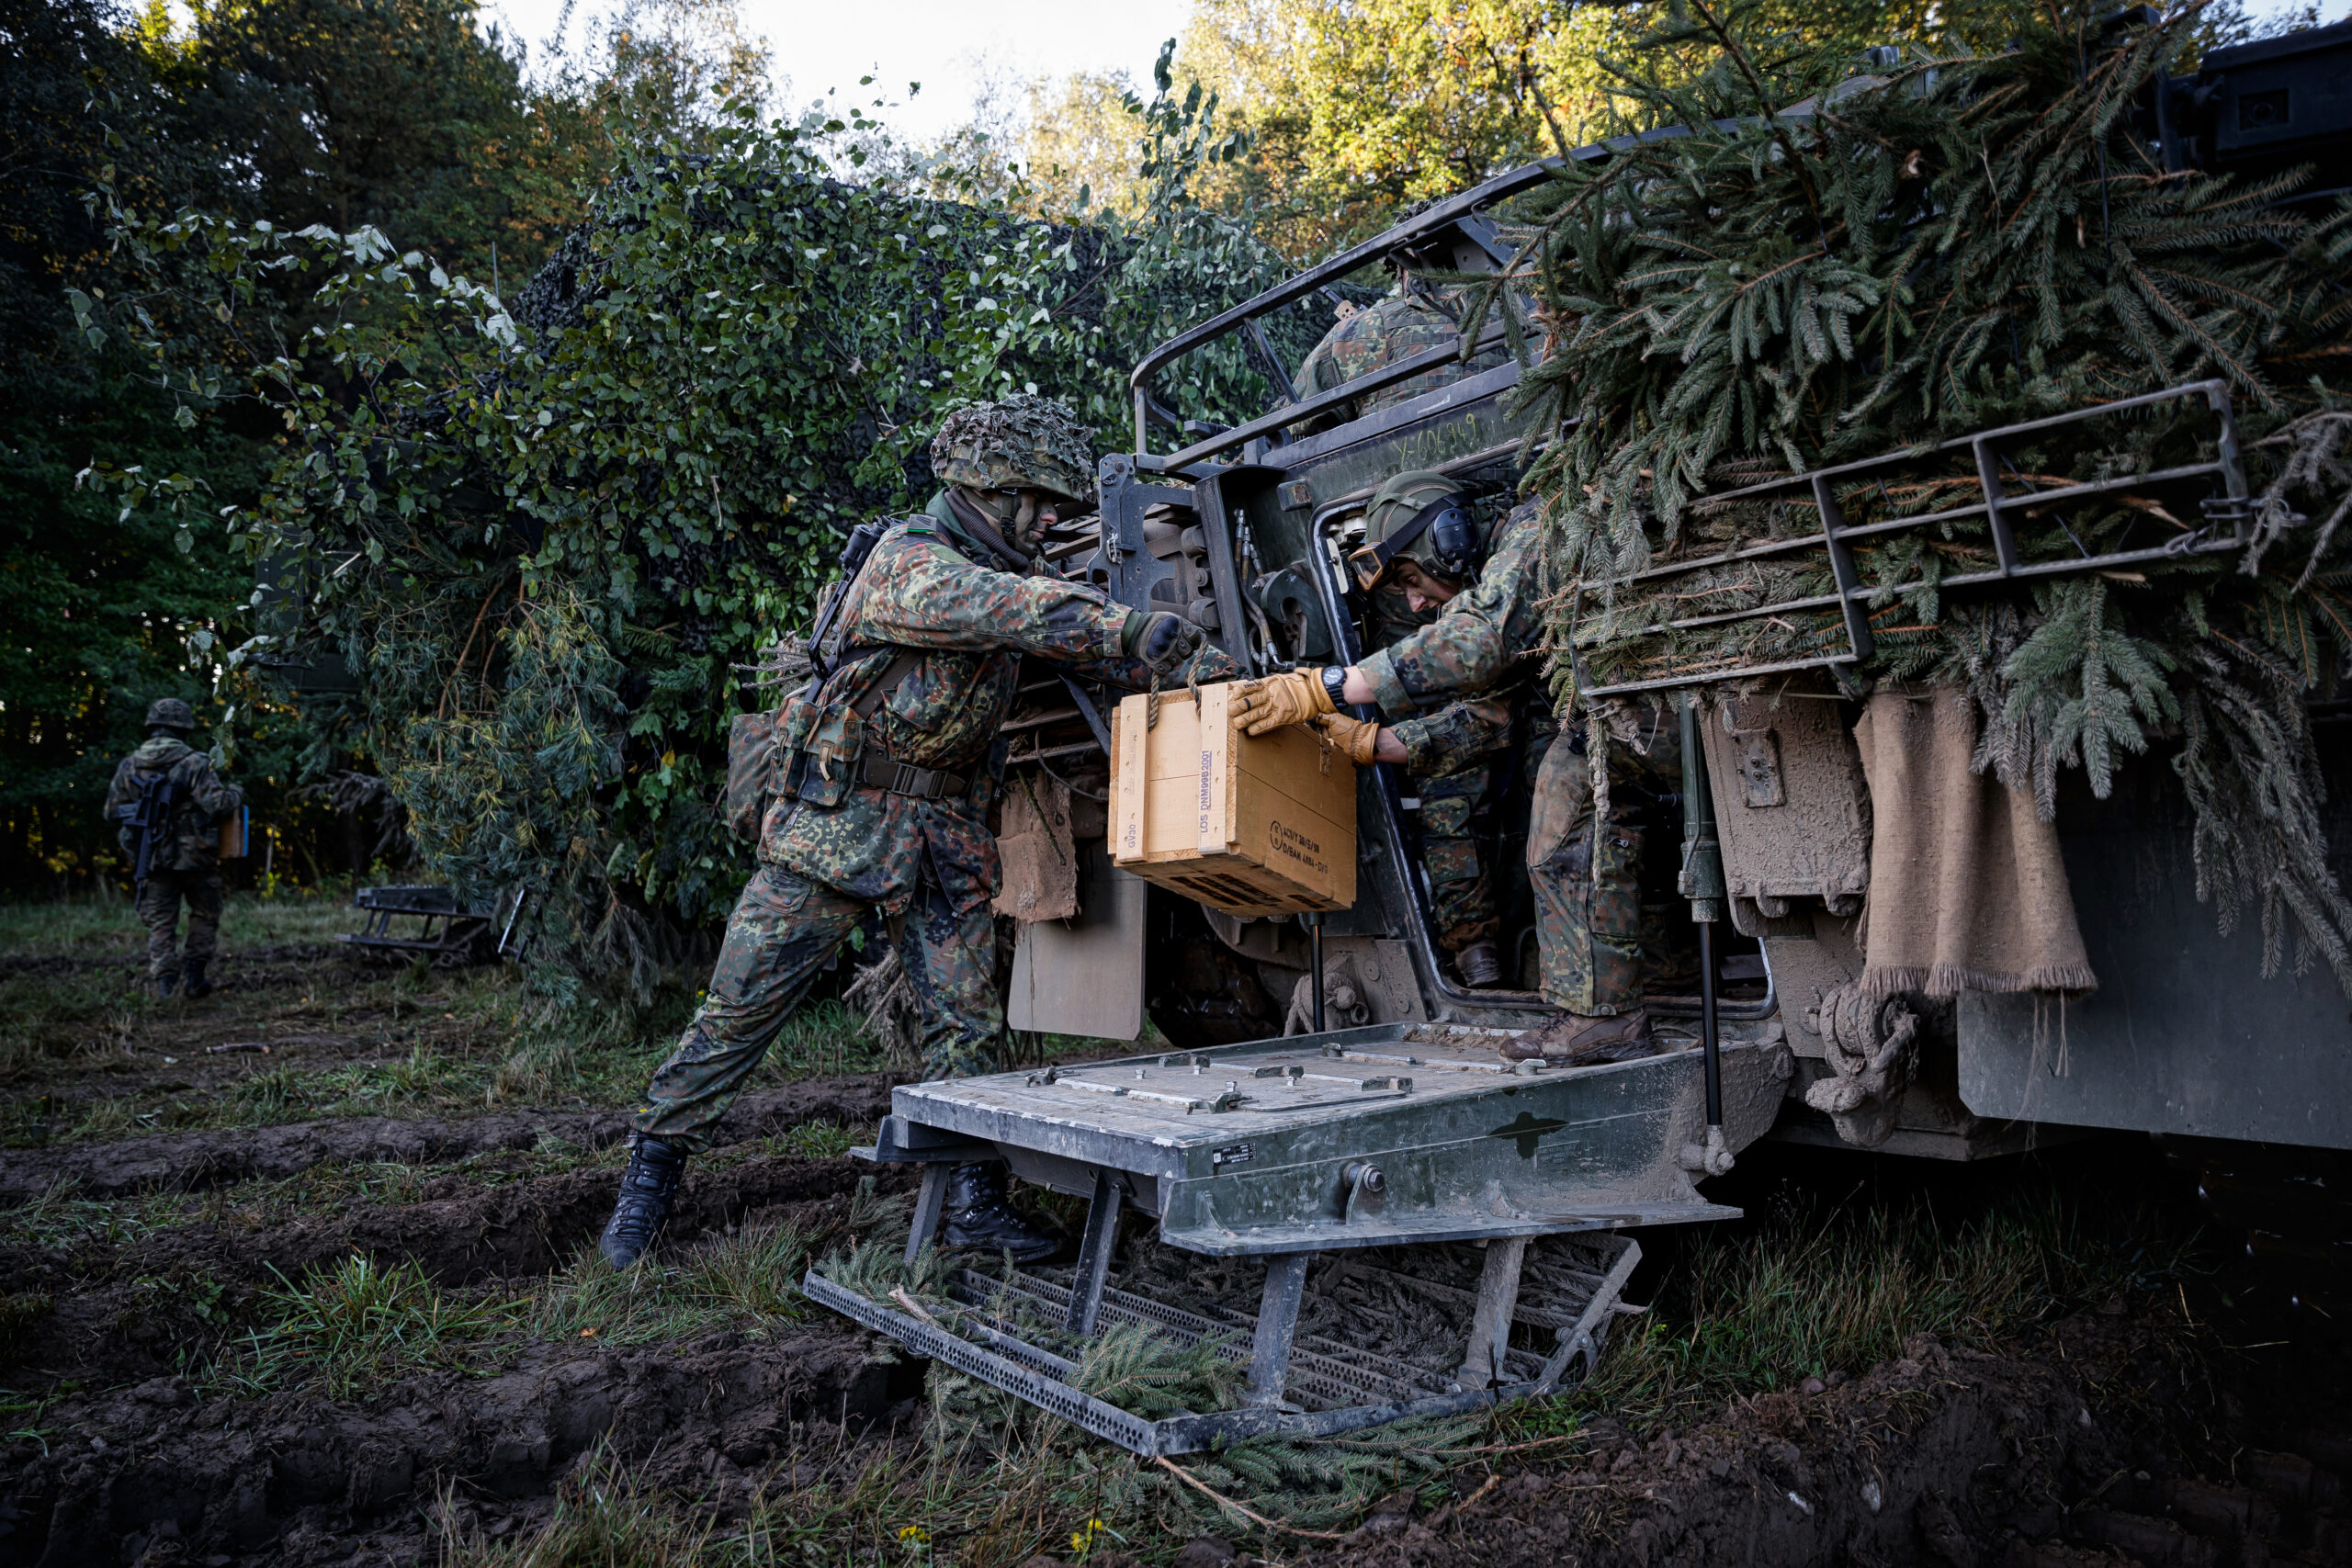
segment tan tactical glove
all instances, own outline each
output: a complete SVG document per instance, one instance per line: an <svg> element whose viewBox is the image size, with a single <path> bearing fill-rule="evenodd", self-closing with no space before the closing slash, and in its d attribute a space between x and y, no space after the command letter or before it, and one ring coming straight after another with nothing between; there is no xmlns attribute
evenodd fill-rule
<svg viewBox="0 0 2352 1568"><path fill-rule="evenodd" d="M1323 684L1319 669L1311 668L1272 675L1250 682L1234 696L1232 721L1245 726L1250 736L1261 736L1284 727L1307 723L1334 710Z"/></svg>
<svg viewBox="0 0 2352 1568"><path fill-rule="evenodd" d="M1317 716L1310 722L1333 747L1345 754L1358 767L1367 767L1374 764L1382 726L1334 712Z"/></svg>

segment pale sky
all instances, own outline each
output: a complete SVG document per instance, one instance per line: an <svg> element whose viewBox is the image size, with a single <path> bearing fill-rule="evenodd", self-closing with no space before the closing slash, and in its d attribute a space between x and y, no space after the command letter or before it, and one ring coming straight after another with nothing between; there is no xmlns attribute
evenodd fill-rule
<svg viewBox="0 0 2352 1568"><path fill-rule="evenodd" d="M766 36L777 73L790 84L779 108L797 108L833 87L864 102L883 95L905 107L886 118L899 133L923 140L967 120L971 110L973 62L978 59L1022 82L1035 75L1122 69L1148 93L1152 66L1162 40L1180 33L1191 11L1191 0L739 0L745 31ZM487 0L485 8L532 45L535 55L564 9L562 0ZM582 21L601 6L580 0L572 8L575 44ZM921 82L922 92L908 99L909 82ZM857 79L871 73L873 86L859 90Z"/></svg>

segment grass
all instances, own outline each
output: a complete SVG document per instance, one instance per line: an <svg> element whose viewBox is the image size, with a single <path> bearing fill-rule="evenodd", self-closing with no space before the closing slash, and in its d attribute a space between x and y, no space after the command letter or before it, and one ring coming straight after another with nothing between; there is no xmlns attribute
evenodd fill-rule
<svg viewBox="0 0 2352 1568"><path fill-rule="evenodd" d="M1789 1388L1808 1376L1860 1372L1900 1353L1910 1337L1930 1333L1948 1344L1991 1351L2035 1324L2178 1277L2194 1265L2195 1232L2158 1208L2145 1190L2101 1181L2086 1162L2067 1161L2059 1176L2015 1168L1983 1177L1976 1199L1957 1214L1939 1213L1931 1193L1851 1196L1842 1202L1816 1188L1781 1187L1746 1226L1712 1228L1676 1237L1675 1256L1655 1288L1652 1318L1610 1350L1589 1382L1551 1417L1608 1413L1645 1430L1685 1424L1735 1397Z"/></svg>
<svg viewBox="0 0 2352 1568"><path fill-rule="evenodd" d="M241 1353L226 1361L219 1379L248 1393L260 1393L295 1386L313 1386L331 1398L345 1399L422 1371L488 1371L494 1369L499 1359L487 1341L519 1320L519 1308L506 1301L462 1301L438 1288L413 1260L387 1266L356 1253L332 1268L313 1267L298 1281L264 1293L265 1308L277 1319L270 1327L249 1334Z"/></svg>
<svg viewBox="0 0 2352 1568"><path fill-rule="evenodd" d="M661 1254L626 1273L616 1273L585 1247L564 1272L552 1278L532 1305L531 1332L544 1339L593 1338L605 1343L628 1344L682 1339L729 1325L758 1336L776 1324L802 1321L812 1310L797 1288L816 1248L832 1238L904 1225L906 1200L878 1193L870 1178L861 1181L840 1222L816 1230L775 1224L746 1225L664 1260Z"/></svg>
<svg viewBox="0 0 2352 1568"><path fill-rule="evenodd" d="M1761 1149L1745 1157L1762 1190L1739 1195L1751 1217L1736 1225L1645 1236L1665 1265L1656 1278L1649 1326L1617 1339L1594 1379L1568 1398L1442 1425L1385 1428L1324 1444L1251 1443L1181 1461L1187 1474L1221 1495L1297 1530L1346 1530L1380 1497L1414 1487L1430 1506L1475 1492L1496 1472L1486 1451L1536 1440L1535 1461L1574 1456L1580 1428L1604 1413L1644 1433L1720 1416L1726 1400L1790 1387L1808 1373L1864 1371L1925 1332L1955 1345L2013 1350L2038 1322L2168 1281L2196 1265L2193 1230L2150 1199L2156 1184L2129 1161L2101 1172L2112 1151L2036 1165L2017 1162L1934 1183L1907 1172L1882 1190L1819 1180ZM1171 1475L933 1365L923 1444L800 1454L746 1513L720 1521L698 1499L650 1497L604 1469L582 1478L542 1534L499 1543L458 1530L446 1537L444 1562L471 1568L582 1562L951 1562L972 1568L1017 1564L1041 1550L1070 1562L1132 1545L1155 1562L1189 1536L1213 1532L1283 1557L1306 1542L1258 1528ZM684 1262L630 1304L610 1283L571 1299L612 1314L627 1333L718 1320L692 1262ZM1119 1402L1152 1405L1172 1394L1162 1359L1112 1336L1087 1356L1087 1379ZM885 1230L828 1268L876 1291L899 1280L922 1297L925 1281L901 1276L893 1238ZM798 1269L806 1242L729 1238L735 1248L781 1244Z"/></svg>
<svg viewBox="0 0 2352 1568"><path fill-rule="evenodd" d="M109 890L35 903L0 902L0 958L73 958L96 960L143 956L146 937L129 893ZM251 893L233 893L224 902L220 936L225 950L327 942L337 933L359 930L365 917L351 906L349 887L340 886L322 891L284 894L266 898Z"/></svg>

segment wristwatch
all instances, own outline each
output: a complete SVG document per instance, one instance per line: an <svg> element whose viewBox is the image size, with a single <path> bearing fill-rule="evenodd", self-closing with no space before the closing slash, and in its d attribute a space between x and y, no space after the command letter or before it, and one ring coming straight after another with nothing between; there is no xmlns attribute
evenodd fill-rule
<svg viewBox="0 0 2352 1568"><path fill-rule="evenodd" d="M1343 666L1325 666L1320 672L1323 685L1334 710L1342 710L1345 705L1343 695L1347 668Z"/></svg>

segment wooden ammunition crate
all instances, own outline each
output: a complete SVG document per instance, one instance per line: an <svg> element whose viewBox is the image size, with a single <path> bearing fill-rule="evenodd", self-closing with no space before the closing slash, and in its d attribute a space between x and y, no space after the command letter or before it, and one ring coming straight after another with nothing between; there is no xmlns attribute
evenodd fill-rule
<svg viewBox="0 0 2352 1568"><path fill-rule="evenodd" d="M1256 916L1345 909L1354 901L1356 872L1356 789L1352 763L1312 729L1295 726L1255 739L1230 723L1233 685L1202 686L1198 705L1183 691L1161 694L1157 727L1147 726L1151 698L1136 694L1119 704L1114 735L1111 852L1118 867L1228 914Z"/></svg>

